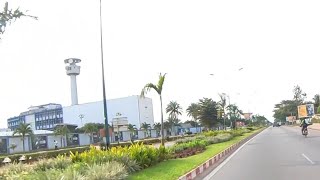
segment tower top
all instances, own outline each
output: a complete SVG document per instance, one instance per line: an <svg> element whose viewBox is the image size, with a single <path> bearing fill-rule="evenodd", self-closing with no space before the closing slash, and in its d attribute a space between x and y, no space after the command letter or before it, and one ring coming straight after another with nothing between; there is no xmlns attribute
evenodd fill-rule
<svg viewBox="0 0 320 180"><path fill-rule="evenodd" d="M65 59L64 62L66 64L74 64L79 63L82 61L80 59L76 58L67 58L69 59Z"/></svg>

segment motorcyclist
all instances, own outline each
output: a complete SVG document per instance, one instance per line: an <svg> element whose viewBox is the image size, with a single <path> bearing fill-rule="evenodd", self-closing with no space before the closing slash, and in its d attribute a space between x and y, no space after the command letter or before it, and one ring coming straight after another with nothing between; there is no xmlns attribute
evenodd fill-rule
<svg viewBox="0 0 320 180"><path fill-rule="evenodd" d="M308 128L306 127L309 125L306 120L307 119L303 119L301 122L300 127L302 127L302 129L301 130L303 136L303 131Z"/></svg>

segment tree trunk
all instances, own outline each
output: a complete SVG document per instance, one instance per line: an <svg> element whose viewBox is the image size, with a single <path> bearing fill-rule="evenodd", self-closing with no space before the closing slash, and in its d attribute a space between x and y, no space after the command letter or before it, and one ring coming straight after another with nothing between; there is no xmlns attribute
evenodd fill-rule
<svg viewBox="0 0 320 180"><path fill-rule="evenodd" d="M22 136L23 146L23 152L25 152L25 142L24 144L25 140L24 135Z"/></svg>
<svg viewBox="0 0 320 180"><path fill-rule="evenodd" d="M161 145L164 146L164 133L163 118L163 111L162 100L162 96L160 93L160 97L161 109Z"/></svg>

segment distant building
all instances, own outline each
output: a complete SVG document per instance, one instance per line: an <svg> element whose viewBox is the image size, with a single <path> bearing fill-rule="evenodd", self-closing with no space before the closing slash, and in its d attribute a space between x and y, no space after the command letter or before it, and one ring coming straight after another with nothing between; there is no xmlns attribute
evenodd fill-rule
<svg viewBox="0 0 320 180"><path fill-rule="evenodd" d="M139 129L142 123L147 123L152 127L154 123L153 108L152 99L148 98L142 98L137 95L135 96L131 96L122 98L112 99L107 101L108 117L108 121L111 126L113 119L119 116L124 117L128 120L128 123L134 125ZM72 124L76 124L80 127L87 123L93 122L96 123L104 123L103 101L97 101L99 102L94 102L64 107L63 110L63 117L64 123Z"/></svg>
<svg viewBox="0 0 320 180"><path fill-rule="evenodd" d="M28 123L33 130L53 130L56 125L64 123L65 124L71 124L80 127L87 123L104 123L103 101L97 101L99 102L94 102L63 107L59 104L52 103L43 105L29 107L27 111L20 113L20 115L8 119L7 122L8 127L12 132L18 127L20 123ZM113 119L119 116L124 117L128 120L128 124L134 125L139 129L142 123L148 123L152 127L154 123L152 99L148 98L142 98L139 96L128 96L130 97L119 98L115 99L107 100L108 116L109 124L112 125Z"/></svg>
<svg viewBox="0 0 320 180"><path fill-rule="evenodd" d="M37 106L33 106L29 108L28 107L28 111L23 112L18 116L10 118L7 121L8 128L12 130L13 131L18 127L20 123L26 123L30 124L31 128L34 130L52 130L56 124L59 124L63 122L63 114L62 106L59 104L49 103L51 104L46 104Z"/></svg>

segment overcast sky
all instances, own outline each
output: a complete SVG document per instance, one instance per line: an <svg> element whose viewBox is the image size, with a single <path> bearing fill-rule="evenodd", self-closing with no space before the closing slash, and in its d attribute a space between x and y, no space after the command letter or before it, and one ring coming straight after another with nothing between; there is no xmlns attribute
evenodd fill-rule
<svg viewBox="0 0 320 180"><path fill-rule="evenodd" d="M104 55L106 74L106 91L108 99L140 94L142 87L149 82L157 82L159 72L168 73L163 92L164 105L173 100L177 101L185 110L189 104L203 97L218 99L217 93L225 92L230 94L231 103L236 103L244 111L264 115L272 121L274 104L284 99L291 99L293 86L298 83L307 94L309 99L319 92L320 84L318 80L320 65L319 61L320 51L320 0L271 0L267 1L243 0L214 1L210 0L193 1L187 0L134 0L110 1L102 0L103 11ZM7 118L17 115L32 105L38 105L48 103L60 103L65 106L71 105L70 88L70 80L65 72L63 60L70 57L81 58L81 74L77 77L78 87L79 103L102 100L101 69L99 29L99 0L9 0L9 5L30 11L28 13L39 17L38 21L26 17L10 25L0 41L0 127L6 127ZM155 121L160 121L159 100L156 93L152 92L147 95L153 99ZM188 120L185 114L181 119ZM2 6L4 1L0 0ZM242 72L237 70L243 68Z"/></svg>

